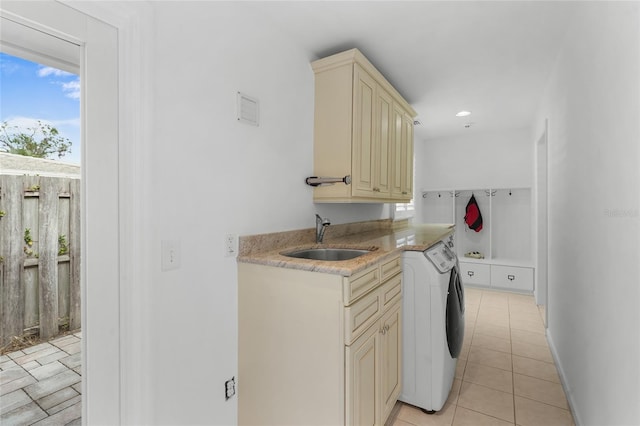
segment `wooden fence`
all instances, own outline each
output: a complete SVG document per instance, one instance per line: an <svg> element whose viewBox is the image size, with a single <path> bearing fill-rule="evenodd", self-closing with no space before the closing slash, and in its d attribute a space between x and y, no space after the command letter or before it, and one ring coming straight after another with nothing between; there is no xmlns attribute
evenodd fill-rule
<svg viewBox="0 0 640 426"><path fill-rule="evenodd" d="M61 329L77 329L81 327L80 254L80 179L37 176L22 176L0 175L0 348L8 344L13 337L38 332L41 338L46 339L57 335Z"/></svg>

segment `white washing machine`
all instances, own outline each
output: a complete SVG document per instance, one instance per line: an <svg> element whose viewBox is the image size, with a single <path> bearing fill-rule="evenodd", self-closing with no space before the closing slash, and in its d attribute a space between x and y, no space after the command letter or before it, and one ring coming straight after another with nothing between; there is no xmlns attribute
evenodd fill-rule
<svg viewBox="0 0 640 426"><path fill-rule="evenodd" d="M460 278L457 258L453 249L453 235L423 251L403 251L403 387L399 399L404 402L418 407L429 414L441 409L446 401L454 380L457 361L464 337L464 292Z"/></svg>

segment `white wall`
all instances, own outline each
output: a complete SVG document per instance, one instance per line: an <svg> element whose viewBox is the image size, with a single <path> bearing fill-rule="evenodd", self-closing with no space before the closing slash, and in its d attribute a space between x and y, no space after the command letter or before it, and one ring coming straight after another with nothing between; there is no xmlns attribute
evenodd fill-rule
<svg viewBox="0 0 640 426"><path fill-rule="evenodd" d="M224 401L223 382L234 375L242 383L237 376L237 280L235 259L224 257L224 237L228 232L243 235L314 227L316 211L338 223L389 217L389 207L367 205L317 206L312 203L312 189L303 182L313 172L313 75L309 55L262 18L253 14L249 5L227 2L155 2L156 17L155 58L151 73L154 84L154 141L148 160L152 187L141 189L141 196L150 198L152 234L147 241L152 270L148 304L150 308L148 350L150 422L157 424L233 424L237 422L236 398ZM260 101L260 127L238 123L236 119L236 94L238 90ZM180 240L182 252L182 267L177 271L160 272L160 243L164 239Z"/></svg>
<svg viewBox="0 0 640 426"><path fill-rule="evenodd" d="M416 141L416 186L418 190L433 190L453 188L493 188L526 187L532 186L533 154L530 129L507 130L499 133L476 133L471 128L469 136Z"/></svg>
<svg viewBox="0 0 640 426"><path fill-rule="evenodd" d="M419 141L415 140L415 186L416 222L420 222L423 216L421 192L431 190L532 187L533 181L533 152L530 129L507 130L499 133L478 133L472 128L468 136Z"/></svg>
<svg viewBox="0 0 640 426"><path fill-rule="evenodd" d="M548 334L578 425L640 425L640 321L639 248L640 222L639 205L640 183L639 167L640 115L640 18L638 2L594 2L583 4L571 27L540 107L536 137L541 134L545 118L549 117L549 323Z"/></svg>

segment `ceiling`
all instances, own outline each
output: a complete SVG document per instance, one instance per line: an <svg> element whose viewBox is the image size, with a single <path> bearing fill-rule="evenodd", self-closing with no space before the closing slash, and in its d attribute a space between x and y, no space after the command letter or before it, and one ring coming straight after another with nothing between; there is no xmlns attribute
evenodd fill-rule
<svg viewBox="0 0 640 426"><path fill-rule="evenodd" d="M467 135L473 132L493 132L530 126L546 83L552 70L569 21L580 2L507 1L291 1L287 2L250 2L252 10L290 35L309 55L310 61L355 47L362 52L419 113L417 119L423 124L416 126L415 135L418 140ZM464 118L454 117L459 110L472 111L471 116ZM463 125L468 122L474 123L468 129Z"/></svg>

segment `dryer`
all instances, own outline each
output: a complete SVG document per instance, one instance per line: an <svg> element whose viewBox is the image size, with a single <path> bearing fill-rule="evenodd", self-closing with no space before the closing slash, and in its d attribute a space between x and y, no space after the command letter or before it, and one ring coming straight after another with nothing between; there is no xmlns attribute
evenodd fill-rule
<svg viewBox="0 0 640 426"><path fill-rule="evenodd" d="M446 401L454 380L457 360L461 350L464 337L464 291L460 278L458 261L453 248L453 234L422 252L418 251L406 251L402 253L403 265L403 386L399 400L418 407L429 414L441 409Z"/></svg>

